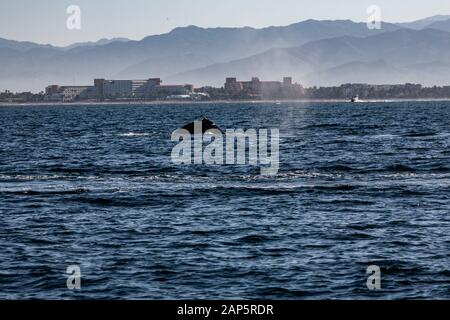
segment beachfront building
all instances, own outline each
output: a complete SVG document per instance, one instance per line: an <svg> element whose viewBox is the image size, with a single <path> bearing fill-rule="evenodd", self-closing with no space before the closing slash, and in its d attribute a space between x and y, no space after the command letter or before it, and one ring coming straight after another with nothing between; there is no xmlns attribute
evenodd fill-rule
<svg viewBox="0 0 450 320"><path fill-rule="evenodd" d="M71 102L79 100L90 100L97 99L98 95L97 87L92 86L69 86L49 85L45 90L44 101L55 102Z"/></svg>
<svg viewBox="0 0 450 320"><path fill-rule="evenodd" d="M101 99L142 99L148 96L151 91L156 87L161 85L161 78L152 78L145 80L115 80L95 79L94 84L98 89Z"/></svg>
<svg viewBox="0 0 450 320"><path fill-rule="evenodd" d="M153 87L149 95L150 98L161 98L163 99L168 97L183 96L190 96L194 91L194 86L189 84L184 84L186 85L160 85Z"/></svg>
<svg viewBox="0 0 450 320"><path fill-rule="evenodd" d="M145 80L118 80L94 79L94 86L67 86L51 85L46 88L45 93L45 101L70 102L80 100L133 100L156 99L164 99L175 96L189 96L194 93L194 86L190 84L176 85L162 85L161 78L152 78Z"/></svg>
<svg viewBox="0 0 450 320"><path fill-rule="evenodd" d="M258 77L254 77L249 81L239 81L235 78L226 78L226 81L224 87L225 91L229 96L231 98L241 97L242 98L261 98L266 99L289 98L300 98L304 93L303 87L301 85L292 83L292 77L284 77L283 82L277 81L261 81Z"/></svg>
<svg viewBox="0 0 450 320"><path fill-rule="evenodd" d="M226 92L232 95L236 95L243 91L243 83L239 81L237 81L237 78L233 77L228 77L230 78L226 78L226 81L224 87Z"/></svg>
<svg viewBox="0 0 450 320"><path fill-rule="evenodd" d="M132 96L132 80L105 80L103 83L103 98L109 99L113 99L128 98Z"/></svg>
<svg viewBox="0 0 450 320"><path fill-rule="evenodd" d="M194 92L194 86L189 84L177 85L162 85L162 82L160 78L152 78L145 80L116 80L94 79L94 85L98 87L98 90L102 99L166 99L168 96L189 95Z"/></svg>

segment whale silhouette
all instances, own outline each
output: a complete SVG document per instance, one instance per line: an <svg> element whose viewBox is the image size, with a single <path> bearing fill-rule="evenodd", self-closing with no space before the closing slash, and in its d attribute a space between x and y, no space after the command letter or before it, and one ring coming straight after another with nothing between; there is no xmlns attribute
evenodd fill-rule
<svg viewBox="0 0 450 320"><path fill-rule="evenodd" d="M213 129L219 130L222 134L223 133L225 132L220 128L217 126L216 126L214 122L210 120L205 117L201 118L203 119L197 121L197 122L201 122L202 126L202 134L203 134L207 131ZM182 129L188 130L190 134L195 134L195 122L192 122L182 127Z"/></svg>

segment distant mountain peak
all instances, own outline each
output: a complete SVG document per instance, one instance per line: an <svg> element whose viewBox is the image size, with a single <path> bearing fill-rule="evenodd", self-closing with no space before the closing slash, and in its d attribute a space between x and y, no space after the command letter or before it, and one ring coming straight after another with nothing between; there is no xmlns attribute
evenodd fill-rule
<svg viewBox="0 0 450 320"><path fill-rule="evenodd" d="M440 15L436 15L422 19L420 20L423 21L429 21L434 22L439 21L446 20L450 19L450 15L444 15L438 14Z"/></svg>
<svg viewBox="0 0 450 320"><path fill-rule="evenodd" d="M450 19L450 15L435 15L433 16L432 16L421 19L414 21L409 22L395 23L399 26L412 29L418 30L426 28L430 25L436 22L448 20Z"/></svg>
<svg viewBox="0 0 450 320"><path fill-rule="evenodd" d="M203 30L205 29L195 25L189 25L187 26L181 27L177 27L173 29L168 34L173 33L171 34L176 33L188 31L192 31Z"/></svg>
<svg viewBox="0 0 450 320"><path fill-rule="evenodd" d="M68 50L79 47L88 47L104 45L114 42L126 42L130 41L130 39L122 37L115 37L110 39L106 38L102 38L96 41L80 42L71 44L71 45L64 47L63 48L63 49Z"/></svg>

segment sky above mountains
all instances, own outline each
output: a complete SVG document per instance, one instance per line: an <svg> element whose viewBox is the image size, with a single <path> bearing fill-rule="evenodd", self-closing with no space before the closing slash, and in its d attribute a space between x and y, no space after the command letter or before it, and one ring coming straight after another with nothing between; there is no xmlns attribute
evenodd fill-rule
<svg viewBox="0 0 450 320"><path fill-rule="evenodd" d="M196 25L203 27L236 27L249 26L259 28L268 26L285 25L307 19L350 19L356 21L366 21L368 16L366 11L369 6L375 4L380 7L382 21L403 22L416 20L427 16L450 13L450 0L342 0L338 1L332 0L229 0L225 1L211 0L131 0L55 0L1 0L0 5L0 37L17 40L24 40L61 46L69 45L76 42L95 41L101 38L126 37L132 39L141 39L148 35L165 33L179 26ZM65 26L69 15L66 11L70 5L78 5L81 10L81 29L70 30Z"/></svg>

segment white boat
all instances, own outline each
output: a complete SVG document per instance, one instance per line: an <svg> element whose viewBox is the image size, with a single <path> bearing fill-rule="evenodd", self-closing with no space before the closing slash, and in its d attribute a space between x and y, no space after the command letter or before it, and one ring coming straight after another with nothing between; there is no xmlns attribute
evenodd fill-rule
<svg viewBox="0 0 450 320"><path fill-rule="evenodd" d="M350 102L355 103L362 102L364 101L360 100L358 95L353 96L350 101Z"/></svg>

